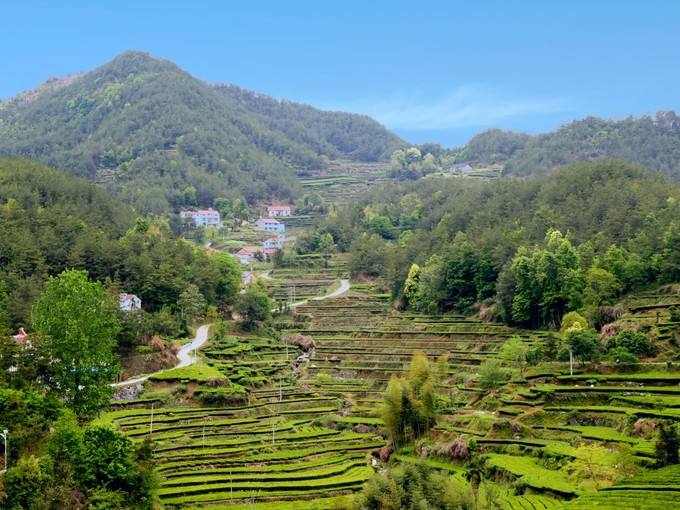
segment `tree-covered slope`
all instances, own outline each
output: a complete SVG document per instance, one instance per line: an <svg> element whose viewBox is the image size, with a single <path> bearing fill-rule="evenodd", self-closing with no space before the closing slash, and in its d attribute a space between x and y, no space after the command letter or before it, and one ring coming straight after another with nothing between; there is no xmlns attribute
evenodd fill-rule
<svg viewBox="0 0 680 510"><path fill-rule="evenodd" d="M321 111L302 105L280 101L232 87L215 87L192 77L172 63L137 52L127 52L93 71L39 88L0 105L0 154L27 156L106 184L143 211L159 212L178 207L211 204L215 197L243 194L251 201L273 195L284 198L294 193L294 171L322 167L325 159L339 157L368 161L385 158L401 141L376 122L362 116Z"/></svg>
<svg viewBox="0 0 680 510"><path fill-rule="evenodd" d="M680 118L673 112L659 112L653 117L628 118L620 121L605 120L592 117L570 123L553 132L536 136L497 130L491 130L475 136L460 152L459 158L484 163L503 163L506 174L523 176L544 173L556 167L574 162L606 158L616 158L639 164L663 173L676 180L680 179Z"/></svg>
<svg viewBox="0 0 680 510"><path fill-rule="evenodd" d="M144 309L154 313L165 308L167 312L176 310L179 297L188 288L195 286L207 303L221 306L232 298L240 283L240 272L234 259L227 254L208 254L188 242L175 238L163 222L135 221L133 209L92 183L28 160L15 158L0 158L0 331L5 323L13 328L27 324L31 305L48 278L70 268L86 270L90 278L142 297Z"/></svg>

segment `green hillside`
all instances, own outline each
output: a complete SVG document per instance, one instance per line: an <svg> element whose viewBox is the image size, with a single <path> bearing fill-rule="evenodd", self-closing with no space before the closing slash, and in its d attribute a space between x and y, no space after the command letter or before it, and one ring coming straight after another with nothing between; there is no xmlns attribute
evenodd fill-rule
<svg viewBox="0 0 680 510"><path fill-rule="evenodd" d="M251 201L272 195L286 199L295 193L294 173L322 168L328 159L340 157L363 161L383 160L402 142L378 123L364 116L333 112L323 112L304 105L280 101L230 86L215 87L193 77L172 63L138 52L126 52L93 71L60 81L54 80L36 90L0 104L0 155L17 155L29 157L102 183L144 212L163 212L184 206L211 205L216 197L244 195Z"/></svg>
<svg viewBox="0 0 680 510"><path fill-rule="evenodd" d="M545 173L556 167L574 162L605 158L616 158L639 164L660 172L676 180L680 179L680 119L673 111L659 112L654 116L632 117L621 120L608 120L592 117L570 123L552 132L535 136L494 129L475 136L460 151L458 159L486 164L503 163L505 174L526 176Z"/></svg>

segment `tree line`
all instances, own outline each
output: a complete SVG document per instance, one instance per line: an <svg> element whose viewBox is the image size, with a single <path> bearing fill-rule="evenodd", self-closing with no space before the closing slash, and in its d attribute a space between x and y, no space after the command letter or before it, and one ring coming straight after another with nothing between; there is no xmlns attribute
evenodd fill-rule
<svg viewBox="0 0 680 510"><path fill-rule="evenodd" d="M612 303L622 294L654 282L670 282L680 280L680 188L661 177L632 164L611 160L573 164L545 177L532 180L507 179L488 181L463 178L423 178L414 183L390 183L351 205L332 214L318 226L315 237L330 235L338 249L350 252L351 271L385 279L398 305L426 312L444 312L449 310L476 311L515 324L530 326L557 326L565 312L585 308L588 314L596 314L598 308Z"/></svg>

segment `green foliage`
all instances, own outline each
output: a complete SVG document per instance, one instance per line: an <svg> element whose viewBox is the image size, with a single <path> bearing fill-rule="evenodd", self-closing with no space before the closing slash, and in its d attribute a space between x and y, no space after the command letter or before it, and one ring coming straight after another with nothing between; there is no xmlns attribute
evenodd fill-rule
<svg viewBox="0 0 680 510"><path fill-rule="evenodd" d="M384 272L385 268L385 259L387 254L386 245L383 239L379 236L375 234L371 235L364 233L353 242L350 250L351 254L349 263L350 269L353 274L358 274L362 273L371 276L377 276Z"/></svg>
<svg viewBox="0 0 680 510"><path fill-rule="evenodd" d="M513 336L502 345L497 356L507 364L512 367L523 369L527 362L527 358L529 351L529 347L519 336Z"/></svg>
<svg viewBox="0 0 680 510"><path fill-rule="evenodd" d="M569 240L558 231L552 231L547 234L544 247L529 249L521 247L513 259L508 269L509 280L513 282L511 296L501 296L501 303L507 301L511 302L510 309L505 310L504 314L514 322L533 325L558 324L565 312L580 307L584 282L578 254Z"/></svg>
<svg viewBox="0 0 680 510"><path fill-rule="evenodd" d="M609 339L608 344L608 348L622 348L635 355L642 356L653 356L656 352L656 348L651 342L646 334L636 331L625 330L618 333Z"/></svg>
<svg viewBox="0 0 680 510"><path fill-rule="evenodd" d="M624 347L615 347L608 350L607 356L613 363L626 365L629 364L635 364L639 362L639 360L637 356Z"/></svg>
<svg viewBox="0 0 680 510"><path fill-rule="evenodd" d="M178 303L177 304L182 318L187 322L191 322L202 315L205 309L206 304L205 299L196 285L189 284L185 290L179 295Z"/></svg>
<svg viewBox="0 0 680 510"><path fill-rule="evenodd" d="M390 176L399 180L414 180L441 169L442 161L429 152L423 154L419 148L414 147L399 149L392 153L391 158L391 167L389 173Z"/></svg>
<svg viewBox="0 0 680 510"><path fill-rule="evenodd" d="M566 335L566 342L573 355L573 357L583 363L594 360L597 358L599 352L600 346L597 334L594 330L586 329L584 330L571 330Z"/></svg>
<svg viewBox="0 0 680 510"><path fill-rule="evenodd" d="M235 304L235 310L241 317L241 324L244 329L248 330L252 330L271 318L271 313L273 304L264 287L260 282L256 282L246 288L244 292L240 294Z"/></svg>
<svg viewBox="0 0 680 510"><path fill-rule="evenodd" d="M43 292L35 304L32 315L34 329L43 336L43 347L51 361L47 383L49 388L80 415L92 415L107 405L113 391L108 384L114 378L119 366L113 354L115 339L120 327L117 317L117 303L101 284L89 281L84 271L69 270L48 281Z"/></svg>
<svg viewBox="0 0 680 510"><path fill-rule="evenodd" d="M376 474L366 483L362 493L355 497L353 509L362 510L419 510L423 509L460 510L472 510L475 506L474 494L470 484L460 477L428 468L424 463L416 463L408 462L390 469L382 474Z"/></svg>
<svg viewBox="0 0 680 510"><path fill-rule="evenodd" d="M464 234L459 234L450 245L446 246L443 254L430 257L420 272L417 290L410 301L415 309L432 313L449 310L453 308L460 310L467 310L477 301L490 297L493 293L496 274L487 256L478 252Z"/></svg>
<svg viewBox="0 0 680 510"><path fill-rule="evenodd" d="M385 391L381 415L389 435L394 444L399 445L408 439L417 438L428 430L434 424L436 412L434 387L436 380L435 369L423 353L414 353L408 370L404 378L392 377Z"/></svg>
<svg viewBox="0 0 680 510"><path fill-rule="evenodd" d="M48 507L45 497L52 482L47 459L36 457L32 455L26 455L19 460L16 466L10 468L4 476L4 483L5 493L4 502L9 510L40 509Z"/></svg>
<svg viewBox="0 0 680 510"><path fill-rule="evenodd" d="M417 299L421 273L421 268L416 264L412 264L410 268L406 279L404 283L402 294L406 305L415 304Z"/></svg>
<svg viewBox="0 0 680 510"><path fill-rule="evenodd" d="M573 331L585 330L589 328L589 325L587 319L577 312L572 311L565 314L562 318L560 328L560 332L564 335L568 334Z"/></svg>
<svg viewBox="0 0 680 510"><path fill-rule="evenodd" d="M12 328L28 324L31 307L49 276L55 276L67 268L84 269L92 279L111 285L118 290L137 294L142 300L145 310L156 313L165 307L167 313L176 313L179 296L190 285L196 285L208 304L225 307L232 303L240 285L240 269L235 259L227 254L210 255L190 243L175 239L166 221L134 220L133 211L93 185L55 170L25 160L0 159L0 303L0 316L4 308Z"/></svg>
<svg viewBox="0 0 680 510"><path fill-rule="evenodd" d="M508 381L510 377L510 372L502 364L500 360L496 359L488 359L480 364L478 371L478 379L480 387L486 390L496 389L500 387Z"/></svg>
<svg viewBox="0 0 680 510"><path fill-rule="evenodd" d="M611 304L615 298L619 295L622 287L617 278L607 270L595 267L590 267L585 275L584 304L592 306L597 306Z"/></svg>
<svg viewBox="0 0 680 510"><path fill-rule="evenodd" d="M46 396L39 392L29 388L20 390L21 389L0 388L0 414L1 418L0 427L9 429L11 435L10 448L10 458L18 458L18 454L26 448L35 444L48 432L53 421L57 419L62 407L58 400L53 396Z"/></svg>
<svg viewBox="0 0 680 510"><path fill-rule="evenodd" d="M344 250L354 240L350 248L353 271L387 278L395 298L400 296L411 265L417 264L428 282L436 284L424 287L424 309L466 308L470 303L492 297L495 289L502 319L529 325L557 325L564 312L613 302L622 294L658 279L665 233L680 213L680 188L638 167L618 161L603 160L576 164L561 169L542 179L482 181L464 178L431 178L380 186L367 196L331 215L320 225L320 230L331 232L339 249ZM394 229L394 239L384 239L369 229L370 220L376 216L387 218ZM670 243L666 259L675 253ZM447 281L459 281L460 285L447 285Z"/></svg>

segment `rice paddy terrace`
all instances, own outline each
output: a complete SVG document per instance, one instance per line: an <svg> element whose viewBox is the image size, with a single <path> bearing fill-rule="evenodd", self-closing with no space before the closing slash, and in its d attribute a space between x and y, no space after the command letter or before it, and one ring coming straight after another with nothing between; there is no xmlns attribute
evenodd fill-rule
<svg viewBox="0 0 680 510"><path fill-rule="evenodd" d="M553 333L519 330L458 315L437 316L396 312L389 307L389 298L370 284L355 283L347 296L331 300L311 301L296 308L292 319L280 321L278 334L255 336L231 331L227 322L215 329L201 365L159 373L139 399L121 404L104 418L116 424L132 439L154 438L161 479L161 500L165 508L344 508L346 495L356 492L373 473L371 452L386 444L379 411L383 391L390 377L404 373L414 351L421 351L446 369L438 385L442 414L430 435L416 445L398 451L390 462L425 462L467 482L468 476L478 476L494 489L496 506L503 509L568 508L678 508L680 467L652 469L657 423L680 420L680 367L671 362L643 364L632 372L601 365L578 367L572 375L564 362L516 370L511 380L493 392L479 387L478 368L485 360L495 358L504 341L516 335L529 345L550 339ZM661 331L659 343L670 353L677 329L668 312L676 301L665 292L649 292L630 302L619 320L651 325ZM474 456L470 459L455 458L441 447L463 439ZM335 267L307 270L311 280L327 274L329 280L346 271L340 260ZM305 276L296 269L281 269L272 276L283 281ZM314 340L312 348L286 339L302 336Z"/></svg>

